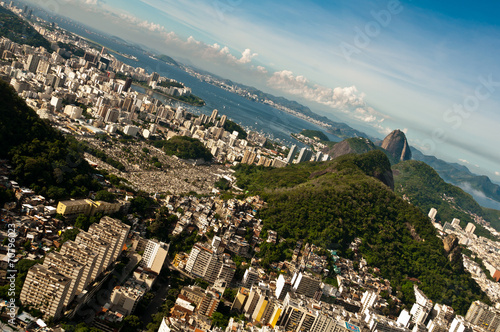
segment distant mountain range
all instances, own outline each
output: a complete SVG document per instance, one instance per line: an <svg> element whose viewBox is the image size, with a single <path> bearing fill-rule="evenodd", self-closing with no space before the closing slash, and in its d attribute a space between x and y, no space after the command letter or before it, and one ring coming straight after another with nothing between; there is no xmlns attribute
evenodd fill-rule
<svg viewBox="0 0 500 332"><path fill-rule="evenodd" d="M425 155L418 150L412 147L413 158L424 162L434 168L444 180L462 188L467 191L478 191L495 201L500 202L500 186L492 182L487 176L474 174L465 166L455 163L449 163L433 156L429 156Z"/></svg>

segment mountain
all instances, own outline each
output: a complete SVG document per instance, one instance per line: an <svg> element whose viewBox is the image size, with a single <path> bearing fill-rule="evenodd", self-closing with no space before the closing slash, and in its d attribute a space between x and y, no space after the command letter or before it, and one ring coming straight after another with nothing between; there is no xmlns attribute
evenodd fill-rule
<svg viewBox="0 0 500 332"><path fill-rule="evenodd" d="M258 193L267 203L267 207L258 212L263 222L261 237L265 238L269 230L276 231L279 239L276 245L263 241L258 255L264 268L273 262L291 258L297 241L301 240L330 249L336 249L343 257L354 257L354 253L348 247L358 237L361 242L358 249L370 267L378 267L382 277L389 279L396 295L408 305L415 301L413 293L413 282L417 282L420 289L434 301L452 306L460 314L464 315L473 300L480 299L489 303L487 298L463 267L461 260L449 260L443 245L426 215L394 193L390 188L375 176L390 171L389 159L380 151L373 151L360 155L349 154L326 163L304 163L277 169L271 169L241 164L235 167L238 186L253 194Z"/></svg>
<svg viewBox="0 0 500 332"><path fill-rule="evenodd" d="M399 163L399 159L395 158L391 153L370 141L369 139L360 137L355 138L348 138L342 141L337 143L333 142L329 142L327 147L321 151L329 155L334 159L344 155L353 153L356 154L362 154L371 151L375 150L379 150L385 153L392 165L393 164Z"/></svg>
<svg viewBox="0 0 500 332"><path fill-rule="evenodd" d="M323 152L329 154L333 160L334 159L344 155L353 153L358 154L368 152L379 148L372 143L369 139L363 138L349 138L340 142L332 144L334 145L329 144L329 146L323 150Z"/></svg>
<svg viewBox="0 0 500 332"><path fill-rule="evenodd" d="M154 56L159 60L160 60L177 67L180 67L178 63L171 57L167 55L162 54L160 55Z"/></svg>
<svg viewBox="0 0 500 332"><path fill-rule="evenodd" d="M62 198L87 196L90 190L96 191L100 189L100 184L92 178L93 170L83 157L83 152L77 148L77 142L66 138L58 131L52 128L46 120L41 120L35 112L20 98L9 84L0 80L0 158L9 160L12 166L12 177L21 185L29 187L38 193L49 198Z"/></svg>
<svg viewBox="0 0 500 332"><path fill-rule="evenodd" d="M436 220L442 224L445 222L451 222L453 218L457 218L461 220L461 227L464 228L470 222L475 223L477 227L475 234L486 237L493 238L491 234L480 225L474 222L474 216L482 217L494 226L499 226L499 220L485 212L481 206L476 202L472 196L464 191L460 188L444 181L432 167L423 162L414 160L408 160L392 166L395 185L395 191L400 197L404 197L420 209L426 215L432 207L437 209Z"/></svg>
<svg viewBox="0 0 500 332"><path fill-rule="evenodd" d="M390 153L396 160L401 161L410 160L412 157L411 151L409 146L405 134L399 130L395 130L386 136L381 145L382 148Z"/></svg>
<svg viewBox="0 0 500 332"><path fill-rule="evenodd" d="M411 150L413 154L413 158L416 160L422 161L434 168L444 180L457 186L464 188L470 193L474 190L484 193L488 197L500 203L500 185L493 183L487 176L474 174L465 166L455 163L449 163L435 157L425 155L418 150L412 147Z"/></svg>

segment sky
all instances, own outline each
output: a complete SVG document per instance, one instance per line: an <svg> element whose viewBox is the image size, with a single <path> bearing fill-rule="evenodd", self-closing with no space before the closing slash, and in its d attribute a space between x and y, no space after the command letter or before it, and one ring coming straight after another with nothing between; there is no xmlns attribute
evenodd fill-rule
<svg viewBox="0 0 500 332"><path fill-rule="evenodd" d="M276 1L248 0L29 0L34 4L129 41L135 42L217 74L305 104L318 113L346 123L371 135L381 138L396 128L405 132L410 143L424 153L467 166L473 172L486 175L500 183L500 64L498 60L500 48L500 4L490 1L383 1L339 0L333 1L301 0Z"/></svg>

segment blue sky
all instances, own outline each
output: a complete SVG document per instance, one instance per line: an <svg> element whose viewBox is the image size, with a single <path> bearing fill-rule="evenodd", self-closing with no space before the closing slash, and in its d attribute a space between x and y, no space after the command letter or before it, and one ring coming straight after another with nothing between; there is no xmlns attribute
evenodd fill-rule
<svg viewBox="0 0 500 332"><path fill-rule="evenodd" d="M383 138L391 130L399 128L405 130L410 143L428 154L466 165L474 172L489 175L493 180L500 181L500 153L497 146L500 142L500 65L498 61L500 46L499 4L489 1L474 2L456 1L334 1L190 0L52 0L56 12L128 40L136 41L176 58L187 59L199 67L243 83L253 85L275 94L285 96L308 105L312 110L347 123L372 135ZM41 1L32 1L39 6Z"/></svg>

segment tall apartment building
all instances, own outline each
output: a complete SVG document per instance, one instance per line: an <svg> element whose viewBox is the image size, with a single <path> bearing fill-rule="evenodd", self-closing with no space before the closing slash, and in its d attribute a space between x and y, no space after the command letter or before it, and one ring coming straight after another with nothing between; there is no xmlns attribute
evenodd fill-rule
<svg viewBox="0 0 500 332"><path fill-rule="evenodd" d="M242 280L243 286L246 288L251 288L251 286L255 283L257 283L259 279L259 275L257 270L255 268L251 267L246 270Z"/></svg>
<svg viewBox="0 0 500 332"><path fill-rule="evenodd" d="M111 263L115 261L122 249L119 245L119 234L104 226L105 225L95 223L95 224L90 225L88 232L89 233L109 243L109 249L107 254L104 258L103 265L104 270L108 268L111 264Z"/></svg>
<svg viewBox="0 0 500 332"><path fill-rule="evenodd" d="M293 332L302 331L310 331L315 321L316 317L312 312L310 312L305 308L293 305L288 305L285 309L282 315L280 326L284 327L285 331L295 331Z"/></svg>
<svg viewBox="0 0 500 332"><path fill-rule="evenodd" d="M416 302L412 307L410 312L411 316L411 320L416 324L420 324L425 322L431 311L433 307L432 301L428 299L422 291L418 289L418 286L414 285L414 290L415 294Z"/></svg>
<svg viewBox="0 0 500 332"><path fill-rule="evenodd" d="M292 145L292 146L289 151L288 155L286 159L286 163L291 163L293 160L293 158L298 149L296 145Z"/></svg>
<svg viewBox="0 0 500 332"><path fill-rule="evenodd" d="M69 285L67 293L63 301L63 306L66 307L73 299L76 294L78 284L80 281L84 270L84 266L71 258L65 256L60 253L56 252L52 252L47 254L44 260L43 264L46 268L55 267L59 272L61 274L71 279L70 285Z"/></svg>
<svg viewBox="0 0 500 332"><path fill-rule="evenodd" d="M254 163L257 156L257 154L249 150L245 150L244 155L242 159L241 163L246 164L250 164L250 165Z"/></svg>
<svg viewBox="0 0 500 332"><path fill-rule="evenodd" d="M213 250L207 245L199 243L196 243L193 247L187 261L185 270L195 276L200 277L204 277L207 268L213 255Z"/></svg>
<svg viewBox="0 0 500 332"><path fill-rule="evenodd" d="M231 259L229 255L223 255L215 253L212 247L206 244L198 243L193 246L193 248L187 261L185 270L195 276L200 277L212 284L218 279L223 279L228 285L232 280L237 267Z"/></svg>
<svg viewBox="0 0 500 332"><path fill-rule="evenodd" d="M20 300L23 305L31 305L35 306L42 312L46 318L50 317L59 318L63 309L66 296L71 283L71 280L67 277L59 273L55 267L48 268L39 264L32 266L29 270L20 295Z"/></svg>
<svg viewBox="0 0 500 332"><path fill-rule="evenodd" d="M472 223L468 223L465 229L465 232L471 234L473 234L476 228L476 226Z"/></svg>
<svg viewBox="0 0 500 332"><path fill-rule="evenodd" d="M204 296L196 308L198 313L207 317L211 317L214 312L216 311L220 301L220 295L216 293L209 290L206 290Z"/></svg>
<svg viewBox="0 0 500 332"><path fill-rule="evenodd" d="M298 294L302 294L313 299L317 293L320 289L321 280L310 275L306 274L302 272L296 272L292 280L293 290Z"/></svg>
<svg viewBox="0 0 500 332"><path fill-rule="evenodd" d="M73 241L68 241L63 244L61 248L60 253L65 256L73 259L83 265L83 271L79 282L76 287L77 294L81 292L91 283L92 279L92 272L96 265L97 258L97 254L90 249L83 245L77 243Z"/></svg>
<svg viewBox="0 0 500 332"><path fill-rule="evenodd" d="M105 217L101 218L99 224L104 225L108 228L119 234L119 239L118 246L122 249L124 245L130 231L130 226L124 223L117 219L112 218L108 216L103 216ZM116 257L119 257L119 252L118 254ZM121 249L120 252L121 254Z"/></svg>
<svg viewBox="0 0 500 332"><path fill-rule="evenodd" d="M464 317L456 315L450 326L449 331L450 332L473 332L472 325L464 319Z"/></svg>
<svg viewBox="0 0 500 332"><path fill-rule="evenodd" d="M100 239L99 236L93 235L87 232L82 231L76 236L75 242L84 246L94 252L97 256L95 266L91 273L91 280L96 280L94 279L102 273L107 267L104 266L104 262L109 253L110 245L109 243L105 241Z"/></svg>
<svg viewBox="0 0 500 332"><path fill-rule="evenodd" d="M164 243L152 240L148 240L146 245L144 251L141 262L141 265L159 274L163 266L165 260L167 256L169 246L164 244Z"/></svg>
<svg viewBox="0 0 500 332"><path fill-rule="evenodd" d="M500 332L500 310L496 309L485 304L479 301L474 301L471 305L465 317L465 320L475 325L479 326L485 330L491 332Z"/></svg>
<svg viewBox="0 0 500 332"><path fill-rule="evenodd" d="M286 278L285 278L283 274L280 274L276 283L276 287L275 294L276 298L277 298L282 301L285 297L286 295L292 288L291 281Z"/></svg>
<svg viewBox="0 0 500 332"><path fill-rule="evenodd" d="M253 316L256 309L261 299L265 297L267 292L267 289L254 285L250 290L244 306L243 309L243 314L244 312L246 318L249 319Z"/></svg>
<svg viewBox="0 0 500 332"><path fill-rule="evenodd" d="M295 163L300 163L305 162L310 160L313 154L313 152L305 147L301 149L297 158L297 162Z"/></svg>
<svg viewBox="0 0 500 332"><path fill-rule="evenodd" d="M25 67L25 70L28 71L32 73L36 73L40 59L40 58L38 55L34 54L30 54L28 57Z"/></svg>

